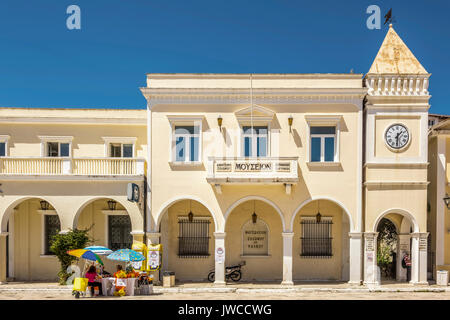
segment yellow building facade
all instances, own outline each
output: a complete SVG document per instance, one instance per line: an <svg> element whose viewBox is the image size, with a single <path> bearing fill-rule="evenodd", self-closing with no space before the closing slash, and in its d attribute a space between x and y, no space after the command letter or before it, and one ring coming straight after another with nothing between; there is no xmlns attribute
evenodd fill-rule
<svg viewBox="0 0 450 320"><path fill-rule="evenodd" d="M226 267L244 263L242 275L244 281L275 281L287 285L300 280L324 280L371 284L380 282L376 258L378 225L382 219L388 219L395 225L397 236L397 256L411 255L411 283L426 283L428 243L427 213L428 161L428 74L391 26L368 74L360 74L148 74L146 86L140 89L148 104L146 110L0 109L0 168L1 194L0 279L39 280L56 278L58 260L47 251L50 232L63 232L69 229L90 227L97 244L113 247L128 246L134 241L163 244L162 270L174 271L178 280L185 281L205 281L211 271L215 272L214 282L219 285L226 282ZM127 201L127 186L130 182L140 186L140 202ZM396 280L407 281L406 272L397 258Z"/></svg>
<svg viewBox="0 0 450 320"><path fill-rule="evenodd" d="M430 243L433 254L431 258L434 263L432 272L436 273L437 270L443 270L450 271L450 256L449 252L450 246L450 220L448 216L450 203L448 196L450 192L449 184L450 152L450 117L446 116L436 120L434 116L429 118L433 120L430 124L429 137L429 161L430 165L428 174L428 178L430 182L428 197L428 212L429 216L428 223L428 228L430 231Z"/></svg>

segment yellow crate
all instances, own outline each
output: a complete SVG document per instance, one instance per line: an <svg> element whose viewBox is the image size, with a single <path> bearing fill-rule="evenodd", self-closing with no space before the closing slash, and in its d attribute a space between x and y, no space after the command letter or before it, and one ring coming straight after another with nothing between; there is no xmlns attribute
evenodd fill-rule
<svg viewBox="0 0 450 320"><path fill-rule="evenodd" d="M82 292L86 291L86 290L88 283L88 278L75 278L74 281L73 286L73 290L77 291L81 291Z"/></svg>

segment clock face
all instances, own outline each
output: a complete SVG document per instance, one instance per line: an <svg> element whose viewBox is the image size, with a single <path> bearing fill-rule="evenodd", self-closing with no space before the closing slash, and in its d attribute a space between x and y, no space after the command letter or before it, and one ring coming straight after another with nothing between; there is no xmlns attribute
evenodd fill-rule
<svg viewBox="0 0 450 320"><path fill-rule="evenodd" d="M392 148L396 149L400 149L404 147L408 144L410 138L408 129L403 125L401 124L393 124L386 130L385 137L386 143Z"/></svg>

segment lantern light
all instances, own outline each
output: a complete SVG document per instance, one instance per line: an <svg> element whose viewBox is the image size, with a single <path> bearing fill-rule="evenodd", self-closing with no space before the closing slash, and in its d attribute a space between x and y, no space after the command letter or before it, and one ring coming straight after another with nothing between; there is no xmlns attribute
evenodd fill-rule
<svg viewBox="0 0 450 320"><path fill-rule="evenodd" d="M222 131L221 129L222 127L222 123L223 119L220 114L218 118L217 117L217 122L220 129L220 131Z"/></svg>
<svg viewBox="0 0 450 320"><path fill-rule="evenodd" d="M257 215L255 211L255 200L254 202L254 208L253 212L254 211L251 217L252 219L253 224L255 224L257 221Z"/></svg>
<svg viewBox="0 0 450 320"><path fill-rule="evenodd" d="M116 209L116 206L117 202L111 199L112 200L109 200L107 201L109 210L111 210L112 211Z"/></svg>
<svg viewBox="0 0 450 320"><path fill-rule="evenodd" d="M188 215L188 220L190 223L194 221L193 220L194 215L191 209L191 202L192 202L190 199L190 209Z"/></svg>
<svg viewBox="0 0 450 320"><path fill-rule="evenodd" d="M321 221L322 214L321 216L319 208L319 201L321 200L318 200L318 211L316 215L316 223L318 223L318 225Z"/></svg>
<svg viewBox="0 0 450 320"><path fill-rule="evenodd" d="M40 201L41 210L48 210L49 208L49 203L47 201L43 200Z"/></svg>
<svg viewBox="0 0 450 320"><path fill-rule="evenodd" d="M446 195L443 199L448 209L450 209L450 197L447 193Z"/></svg>

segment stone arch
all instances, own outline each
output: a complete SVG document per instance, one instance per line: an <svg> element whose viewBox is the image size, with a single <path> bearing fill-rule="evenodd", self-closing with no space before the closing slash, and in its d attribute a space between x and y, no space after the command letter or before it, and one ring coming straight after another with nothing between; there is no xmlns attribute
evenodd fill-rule
<svg viewBox="0 0 450 320"><path fill-rule="evenodd" d="M354 232L355 230L354 223L352 217L346 207L339 201L329 197L322 196L320 197L313 197L304 201L295 209L290 221L289 228L290 232L292 232L294 224L295 219L298 213L305 206L311 202L318 200L327 200L334 203L340 207L342 208L342 209L346 214L350 224L350 232Z"/></svg>
<svg viewBox="0 0 450 320"><path fill-rule="evenodd" d="M279 207L272 201L268 199L261 196L247 196L245 197L240 199L236 201L230 206L229 207L225 213L224 218L225 222L224 225L224 229L225 231L226 224L229 216L233 210L241 204L248 201L254 200L258 200L266 203L273 207L278 214L279 214L282 224L283 232L286 232L286 228L285 221L283 214Z"/></svg>
<svg viewBox="0 0 450 320"><path fill-rule="evenodd" d="M97 196L89 199L81 204L78 208L73 218L72 228L75 229L78 224L78 220L80 216L83 211L87 206L95 201L105 199L111 199L121 204L125 209L127 213L130 218L132 229L132 231L142 231L143 227L143 218L139 219L141 213L136 211L139 211L138 207L135 211L127 201L124 201L119 198L112 196Z"/></svg>
<svg viewBox="0 0 450 320"><path fill-rule="evenodd" d="M403 209L396 208L392 208L385 211L378 216L374 223L373 228L373 232L376 232L378 225L382 218L383 218L389 214L397 214L402 215L402 216L407 218L412 225L413 227L413 232L419 232L419 227L416 220L412 214L407 211ZM398 228L396 229L399 229L399 225Z"/></svg>
<svg viewBox="0 0 450 320"><path fill-rule="evenodd" d="M158 232L160 227L161 221L163 216L170 207L176 203L180 201L188 200L192 200L197 202L204 206L209 212L213 219L215 227L215 232L217 232L219 228L218 225L217 217L215 216L214 212L209 205L199 198L195 196L188 195L184 195L182 196L178 196L167 201L161 206L157 214L154 228L153 232Z"/></svg>
<svg viewBox="0 0 450 320"><path fill-rule="evenodd" d="M1 233L6 233L8 220L13 212L14 208L21 203L31 199L39 199L47 201L55 210L57 214L60 221L60 222L63 221L62 217L60 214L60 210L58 210L57 206L55 206L54 202L50 200L46 197L40 196L24 196L19 198L18 198L11 202L6 208L1 219Z"/></svg>

